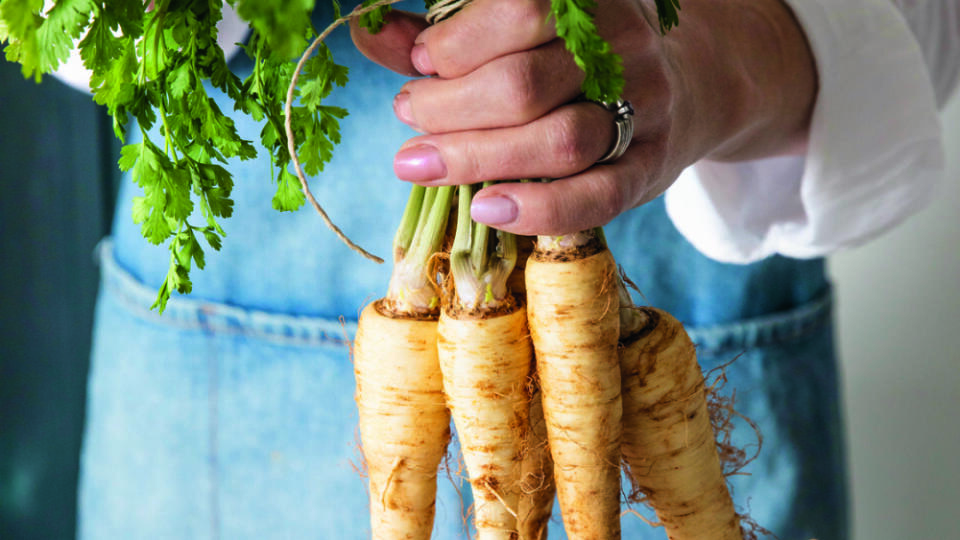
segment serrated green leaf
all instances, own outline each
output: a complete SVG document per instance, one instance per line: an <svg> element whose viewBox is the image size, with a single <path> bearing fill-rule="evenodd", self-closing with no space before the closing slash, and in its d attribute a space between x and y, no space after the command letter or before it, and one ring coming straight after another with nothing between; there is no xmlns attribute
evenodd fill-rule
<svg viewBox="0 0 960 540"><path fill-rule="evenodd" d="M150 216L151 208L147 201L146 197L140 196L133 197L132 214L133 222L139 224L143 223Z"/></svg>
<svg viewBox="0 0 960 540"><path fill-rule="evenodd" d="M680 7L679 0L656 0L656 4L660 29L661 33L665 33L673 27L679 24L679 13Z"/></svg>
<svg viewBox="0 0 960 540"><path fill-rule="evenodd" d="M332 58L332 53L324 44L318 48L317 54L310 58L304 65L298 93L300 104L308 109L313 110L317 109L325 98L329 96L335 86L345 86L349 71L347 67L335 63Z"/></svg>
<svg viewBox="0 0 960 540"><path fill-rule="evenodd" d="M284 60L298 57L307 46L309 40L314 34L309 15L314 5L313 0L290 0L282 2L266 2L250 0L237 0L234 6L239 16L250 23L254 29L264 37L268 45L266 49L269 54Z"/></svg>
<svg viewBox="0 0 960 540"><path fill-rule="evenodd" d="M306 199L301 187L299 180L296 176L283 169L280 176L277 190L272 200L272 205L274 209L281 211L294 211L300 208L304 203Z"/></svg>
<svg viewBox="0 0 960 540"><path fill-rule="evenodd" d="M179 264L175 257L171 267L171 272L167 275L170 279L172 288L182 294L189 294L192 290L192 282L189 276L189 269Z"/></svg>
<svg viewBox="0 0 960 540"><path fill-rule="evenodd" d="M43 23L41 12L43 5L43 0L5 0L0 3L0 17L4 22L4 40L7 44L4 50L6 59L12 62L21 62L21 71L25 78L34 77L38 83L42 72L39 68L39 60L37 36L37 30Z"/></svg>
<svg viewBox="0 0 960 540"><path fill-rule="evenodd" d="M123 50L123 39L114 36L110 24L109 18L99 13L94 19L87 34L78 44L81 58L85 67L95 72L108 71L112 61L119 57Z"/></svg>
<svg viewBox="0 0 960 540"><path fill-rule="evenodd" d="M125 145L121 148L121 155L118 162L119 167L121 171L128 171L133 168L140 157L142 150L142 143L133 143Z"/></svg>
<svg viewBox="0 0 960 540"><path fill-rule="evenodd" d="M102 105L106 105L112 114L116 115L136 98L137 92L135 81L138 64L133 40L128 37L116 39L117 50L109 59L101 57L102 65L96 65L91 78L90 87L93 92L95 101ZM91 53L82 51L80 55L86 54L89 58ZM88 43L88 48L94 44Z"/></svg>
<svg viewBox="0 0 960 540"><path fill-rule="evenodd" d="M192 228L188 226L177 234L173 244L172 250L177 261L178 266L189 272L194 262L199 269L203 269L205 265L204 254Z"/></svg>
<svg viewBox="0 0 960 540"><path fill-rule="evenodd" d="M365 28L372 34L378 33L386 23L386 15L392 10L392 6L386 5L375 9L359 17L358 22L361 27ZM378 0L364 0L363 4L365 7L373 4Z"/></svg>
<svg viewBox="0 0 960 540"><path fill-rule="evenodd" d="M195 86L193 82L193 70L191 65L187 62L182 62L170 71L167 80L168 89L171 97L178 100L183 98L185 94L191 90Z"/></svg>
<svg viewBox="0 0 960 540"><path fill-rule="evenodd" d="M587 99L611 102L617 100L622 94L624 82L622 62L619 56L614 53L607 42L600 37L593 21L592 11L596 9L596 3L591 0L551 0L551 6L555 21L557 35L564 40L567 50L573 54L575 62L584 72L585 76L581 89Z"/></svg>
<svg viewBox="0 0 960 540"><path fill-rule="evenodd" d="M305 133L301 139L303 142L299 150L302 160L302 165L306 174L313 176L317 175L323 170L325 163L329 162L332 156L334 144L322 130L311 127L309 132Z"/></svg>
<svg viewBox="0 0 960 540"><path fill-rule="evenodd" d="M174 269L170 269L159 290L155 302L151 305L151 309L157 309L160 314L164 312L171 295L171 291L170 287L171 279L170 273Z"/></svg>
<svg viewBox="0 0 960 540"><path fill-rule="evenodd" d="M136 216L143 218L140 223L142 236L154 245L158 245L162 243L173 234L173 228L168 220L164 215L162 209L164 202L163 192L157 189L153 189L148 191L147 195L143 199L142 207Z"/></svg>
<svg viewBox="0 0 960 540"><path fill-rule="evenodd" d="M5 22L5 27L8 34L16 39L23 39L28 38L42 22L41 14L44 4L43 0L4 0L0 5L0 16Z"/></svg>
<svg viewBox="0 0 960 540"><path fill-rule="evenodd" d="M88 27L90 15L96 10L96 4L91 0L58 0L54 6L47 14L47 19L40 28L39 39L47 44L41 48L42 53L41 57L47 71L53 71L69 57L69 53L74 47L74 41L78 39Z"/></svg>
<svg viewBox="0 0 960 540"><path fill-rule="evenodd" d="M161 184L165 192L165 202L163 210L166 216L180 222L184 221L189 217L193 210L193 202L191 198L190 181L190 176L188 171L180 167L168 169Z"/></svg>
<svg viewBox="0 0 960 540"><path fill-rule="evenodd" d="M204 235L205 239L210 247L217 251L221 250L222 244L220 234L225 234L221 231L217 231L212 229L208 227L202 230Z"/></svg>

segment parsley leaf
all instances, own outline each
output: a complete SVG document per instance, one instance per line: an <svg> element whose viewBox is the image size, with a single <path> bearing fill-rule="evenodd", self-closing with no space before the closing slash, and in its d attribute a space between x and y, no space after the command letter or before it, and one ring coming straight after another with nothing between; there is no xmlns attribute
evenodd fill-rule
<svg viewBox="0 0 960 540"><path fill-rule="evenodd" d="M283 107L296 59L316 35L310 19L315 0L226 0L253 29L248 42L241 47L253 61L253 72L243 82L230 71L217 41L217 24L222 18L222 0L155 0L153 10L147 11L142 0L57 0L44 12L44 0L1 0L0 5L0 39L6 59L20 63L23 75L39 81L42 75L56 69L76 46L85 66L92 71L90 84L94 100L108 109L116 136L124 141L130 119L136 119L143 141L124 145L118 163L144 191L133 201L133 217L148 242L168 245L170 265L153 307L163 311L172 292L188 293L192 288L190 269L205 267L205 255L200 239L218 251L226 234L220 222L233 214L233 177L224 166L230 158L247 159L257 156L257 146L239 136L234 121L223 112L207 91L212 87L229 96L237 110L263 124L259 147L267 152L275 169L277 188L271 205L285 212L301 207L306 199L297 178L288 169L290 162L283 126L286 120ZM290 119L306 173L320 174L340 140L339 121L346 117L347 110L322 104L335 87L347 84L348 68L335 63L330 50L323 44L304 67ZM583 91L589 99L614 101L623 90L622 62L598 34L591 13L596 7L595 0L550 0L558 32L586 75ZM656 0L662 31L677 23L678 0ZM384 6L365 14L359 23L374 33L382 27L390 7ZM339 18L339 5L333 0L335 13ZM150 133L159 133L159 140L151 140ZM437 0L424 0L428 8ZM203 226L189 223L198 218ZM375 0L363 0L367 7Z"/></svg>
<svg viewBox="0 0 960 540"><path fill-rule="evenodd" d="M385 5L364 14L358 18L358 22L361 27L365 28L372 34L378 33L386 23L385 17L393 8L389 5ZM378 0L364 0L363 5L365 7L373 4Z"/></svg>
<svg viewBox="0 0 960 540"><path fill-rule="evenodd" d="M585 79L581 88L586 98L590 100L610 102L616 101L622 93L624 83L622 62L619 56L615 54L609 44L600 37L593 20L592 12L596 7L594 0L550 0L554 17L557 34L565 41L566 47L573 55L576 63L585 73Z"/></svg>
<svg viewBox="0 0 960 540"><path fill-rule="evenodd" d="M656 0L656 5L661 33L665 33L673 27L679 24L679 13L680 7L679 0Z"/></svg>
<svg viewBox="0 0 960 540"><path fill-rule="evenodd" d="M293 211L298 209L305 203L305 195L302 190L298 177L285 169L281 172L277 190L272 200L272 205L274 209L281 211Z"/></svg>

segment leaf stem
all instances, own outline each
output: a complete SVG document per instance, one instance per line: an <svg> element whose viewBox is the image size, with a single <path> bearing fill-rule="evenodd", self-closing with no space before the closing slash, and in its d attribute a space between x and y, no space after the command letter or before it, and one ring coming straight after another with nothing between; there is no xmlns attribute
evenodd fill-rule
<svg viewBox="0 0 960 540"><path fill-rule="evenodd" d="M401 220L400 224L395 235L393 246L394 254L394 263L403 258L408 251L412 242L418 227L417 226L420 220L421 212L424 202L424 197L427 190L424 186L414 184L411 189Z"/></svg>
<svg viewBox="0 0 960 540"><path fill-rule="evenodd" d="M162 122L165 141L165 152L173 158L171 159L175 162L179 161L174 143L172 142L166 111L163 102L163 96L161 96L159 104L159 115Z"/></svg>
<svg viewBox="0 0 960 540"><path fill-rule="evenodd" d="M453 186L425 188L417 218L417 227L405 253L395 263L386 298L386 306L397 315L415 316L435 315L439 307L439 295L435 287L431 272L431 258L441 249L445 235L453 197L455 190ZM413 209L405 213L405 221L413 222ZM412 194L411 199L418 196Z"/></svg>
<svg viewBox="0 0 960 540"><path fill-rule="evenodd" d="M428 195L431 190L435 190L432 196L424 197L430 201L430 206L425 208L425 213L427 217L426 223L416 231L412 243L410 256L415 260L425 263L431 256L441 248L455 190L455 186L444 186L433 188L427 188Z"/></svg>
<svg viewBox="0 0 960 540"><path fill-rule="evenodd" d="M500 231L495 231L486 225L474 222L470 216L470 204L475 191L475 186L465 185L461 187L458 212L458 225L450 258L450 269L454 284L454 296L449 302L455 309L480 314L494 312L513 305L514 300L507 286L507 281L517 261L516 239L514 235ZM491 238L495 233L499 241L495 250L491 250Z"/></svg>

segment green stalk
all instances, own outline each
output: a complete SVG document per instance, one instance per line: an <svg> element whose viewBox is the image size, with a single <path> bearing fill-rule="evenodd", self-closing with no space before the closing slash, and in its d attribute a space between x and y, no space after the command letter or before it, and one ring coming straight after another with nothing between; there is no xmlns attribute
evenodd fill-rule
<svg viewBox="0 0 960 540"><path fill-rule="evenodd" d="M414 184L412 188L399 226L395 236L393 246L394 258L394 262L401 260L409 249L414 237L419 221L424 200L424 195L427 189L423 186Z"/></svg>
<svg viewBox="0 0 960 540"><path fill-rule="evenodd" d="M433 254L440 250L443 242L452 202L455 190L455 186L444 186L433 188L428 188L425 198L430 200L430 206L426 208L427 218L425 225L420 227L414 237L412 244L411 255L418 260L426 263ZM434 191L432 198L430 191Z"/></svg>
<svg viewBox="0 0 960 540"><path fill-rule="evenodd" d="M415 228L415 232L424 229L430 215L429 209L432 208L438 192L436 188L425 188L424 199L421 208L422 208Z"/></svg>
<svg viewBox="0 0 960 540"><path fill-rule="evenodd" d="M424 188L421 193L412 192L401 226L397 234L394 249L396 259L386 298L387 307L397 315L417 317L434 316L439 312L440 299L429 276L431 258L442 246L455 187L451 186ZM411 238L409 228L415 221L417 225Z"/></svg>
<svg viewBox="0 0 960 540"><path fill-rule="evenodd" d="M471 253L471 246L473 242L472 233L471 233L473 222L470 216L470 206L474 191L474 185L462 185L459 189L458 200L457 227L451 252L451 256L452 264L464 264L459 262L454 263L453 259L461 259L465 257L469 258ZM468 259L465 263L470 264Z"/></svg>
<svg viewBox="0 0 960 540"><path fill-rule="evenodd" d="M451 255L451 272L454 283L454 297L451 302L454 308L472 313L494 312L512 306L514 301L507 286L507 280L517 262L517 249L515 235L493 230L488 226L474 222L470 217L470 204L475 190L475 186L461 186L458 214L458 224ZM491 241L494 233L499 240L495 249L491 249Z"/></svg>

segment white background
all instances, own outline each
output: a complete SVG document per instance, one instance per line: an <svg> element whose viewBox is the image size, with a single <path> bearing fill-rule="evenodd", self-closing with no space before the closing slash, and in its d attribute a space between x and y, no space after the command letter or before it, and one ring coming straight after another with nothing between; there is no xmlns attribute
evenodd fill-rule
<svg viewBox="0 0 960 540"><path fill-rule="evenodd" d="M960 96L955 94L942 115L946 136L948 175L932 205L894 230L864 246L832 256L829 265L837 290L838 343L842 366L853 501L854 540L960 540L960 513Z"/></svg>

